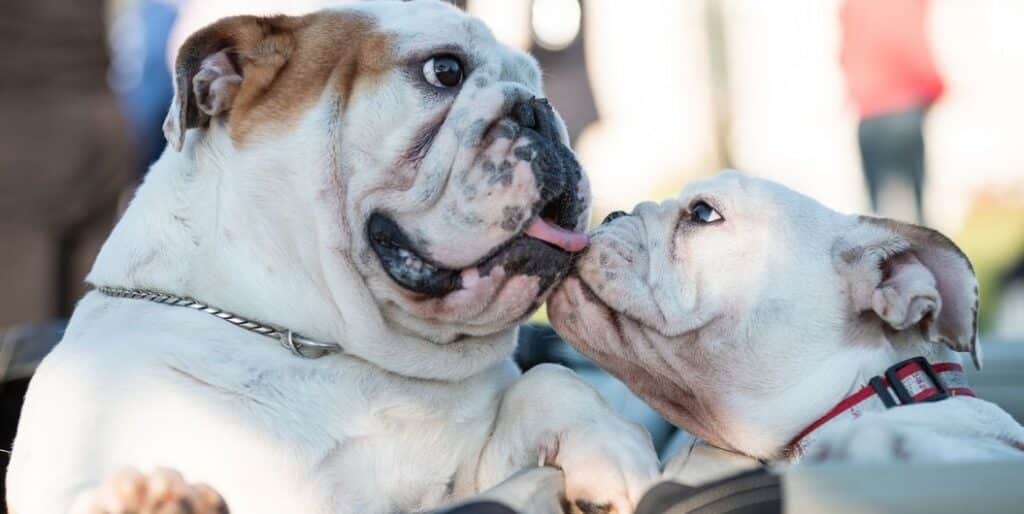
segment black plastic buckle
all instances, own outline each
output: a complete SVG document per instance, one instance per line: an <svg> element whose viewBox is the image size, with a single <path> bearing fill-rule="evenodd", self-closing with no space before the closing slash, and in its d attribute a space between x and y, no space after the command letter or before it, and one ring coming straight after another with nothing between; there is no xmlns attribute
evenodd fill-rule
<svg viewBox="0 0 1024 514"><path fill-rule="evenodd" d="M919 356L902 361L892 366L886 370L885 376L890 386L896 394L901 405L907 405L917 403L904 385L902 381L898 376L898 372L909 365L916 363L932 382L938 393L922 400L922 402L931 402L943 400L951 397L948 390L928 361L923 357Z"/></svg>
<svg viewBox="0 0 1024 514"><path fill-rule="evenodd" d="M879 376L874 376L869 382L869 384L882 402L886 409L892 408L898 405L889 392L884 380Z"/></svg>

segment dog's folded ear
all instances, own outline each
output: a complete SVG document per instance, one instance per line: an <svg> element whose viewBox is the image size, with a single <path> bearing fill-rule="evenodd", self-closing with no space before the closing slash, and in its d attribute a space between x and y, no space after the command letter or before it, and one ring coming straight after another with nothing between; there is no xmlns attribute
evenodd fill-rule
<svg viewBox="0 0 1024 514"><path fill-rule="evenodd" d="M268 85L286 61L293 45L291 30L295 18L284 16L265 17L237 16L223 19L196 32L184 42L177 55L174 72L174 97L163 126L165 136L169 144L180 151L184 143L184 136L187 129L207 126L212 118L228 113L245 89L257 94L263 86Z"/></svg>
<svg viewBox="0 0 1024 514"><path fill-rule="evenodd" d="M916 328L926 340L944 344L957 351L970 352L977 368L981 366L980 351L977 338L978 283L971 263L963 252L945 236L928 228L886 219L861 216L855 227L842 236L833 247L833 259L841 274L846 280L852 305L857 314L872 313L894 330L901 331Z"/></svg>

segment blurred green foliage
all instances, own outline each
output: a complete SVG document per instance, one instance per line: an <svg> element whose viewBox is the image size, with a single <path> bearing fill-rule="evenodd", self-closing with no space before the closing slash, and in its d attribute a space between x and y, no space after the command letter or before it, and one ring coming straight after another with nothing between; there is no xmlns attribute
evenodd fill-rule
<svg viewBox="0 0 1024 514"><path fill-rule="evenodd" d="M970 258L978 275L981 298L980 313L980 330L984 333L992 316L996 311L1000 290L999 280L1008 269L1024 256L1024 201L1011 195L993 193L979 194L975 200L964 225L952 238Z"/></svg>

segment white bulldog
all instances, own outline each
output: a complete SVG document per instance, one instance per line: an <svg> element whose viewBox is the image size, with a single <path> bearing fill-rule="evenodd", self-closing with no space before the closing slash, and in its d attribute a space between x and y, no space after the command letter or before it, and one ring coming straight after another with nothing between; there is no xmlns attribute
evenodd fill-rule
<svg viewBox="0 0 1024 514"><path fill-rule="evenodd" d="M614 215L592 234L592 243L573 274L549 300L552 323L577 348L611 371L672 421L711 444L762 459L817 458L864 460L917 459L953 460L1024 457L1024 429L999 407L974 397L964 380L958 352L969 352L979 364L976 321L978 295L976 279L968 259L949 239L927 228L876 218L841 214L780 185L728 171L715 178L689 185L676 200L638 205L631 215Z"/></svg>
<svg viewBox="0 0 1024 514"><path fill-rule="evenodd" d="M424 511L489 488L517 471L544 461L565 471L565 494L578 511L627 513L658 470L649 435L616 416L595 392L564 368L543 365L521 376L511 359L519 323L542 303L584 245L589 205L588 184L570 150L564 125L542 97L540 70L529 56L499 45L481 22L440 1L371 2L299 17L228 17L196 33L182 47L176 65L176 97L164 126L171 148L158 160L101 253L88 280L98 287L79 303L64 339L39 369L29 389L8 474L8 503L15 514L78 512L202 512L221 508L215 490L236 513L362 514ZM190 485L172 471L114 473L125 466L145 471L164 465L211 487Z"/></svg>

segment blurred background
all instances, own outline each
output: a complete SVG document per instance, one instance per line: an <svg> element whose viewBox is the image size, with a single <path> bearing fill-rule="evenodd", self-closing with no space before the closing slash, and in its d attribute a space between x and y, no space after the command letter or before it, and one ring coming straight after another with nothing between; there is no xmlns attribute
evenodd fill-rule
<svg viewBox="0 0 1024 514"><path fill-rule="evenodd" d="M460 0L455 4L483 18L501 41L533 53L544 68L547 93L567 121L578 156L590 173L596 202L595 219L643 200L670 198L686 183L728 166L782 182L839 210L867 212L928 224L951 236L972 257L982 285L981 328L988 355L990 396L1020 402L1022 377L1015 364L1024 360L1024 160L1024 3L1001 0L525 0ZM343 2L314 0L11 0L0 22L0 153L3 165L0 192L0 282L7 287L0 304L0 447L9 448L25 385L39 359L56 342L72 306L84 290L82 279L126 197L164 147L161 125L172 93L168 67L177 47L189 33L223 16L234 14L296 14ZM664 447L674 431L621 387L557 340L540 315L523 332L519 358L525 366L550 359L576 366L628 415L644 422Z"/></svg>

